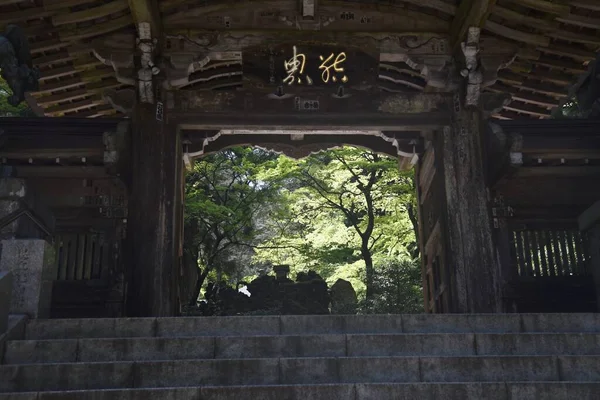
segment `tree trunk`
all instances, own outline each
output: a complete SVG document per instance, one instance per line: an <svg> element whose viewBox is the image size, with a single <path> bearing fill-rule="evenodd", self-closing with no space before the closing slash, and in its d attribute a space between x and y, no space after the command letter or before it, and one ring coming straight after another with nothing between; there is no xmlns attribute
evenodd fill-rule
<svg viewBox="0 0 600 400"><path fill-rule="evenodd" d="M179 310L178 286L180 241L181 237L180 226L177 220L180 216L182 175L181 147L175 129L156 118L154 105L139 104L136 108L133 120L132 135L132 162L131 187L129 199L128 236L130 267L127 302L127 315L139 317L157 317L178 315Z"/></svg>
<svg viewBox="0 0 600 400"><path fill-rule="evenodd" d="M195 305L199 296L204 282L210 270L209 268L205 268L201 273L199 268L198 270L198 274L195 287L194 294L195 294L190 301L190 305Z"/></svg>
<svg viewBox="0 0 600 400"><path fill-rule="evenodd" d="M367 240L363 239L361 247L361 254L363 258L365 263L366 273L366 299L370 300L374 297L375 293L374 282L374 269L371 251L369 250L368 241L368 237Z"/></svg>

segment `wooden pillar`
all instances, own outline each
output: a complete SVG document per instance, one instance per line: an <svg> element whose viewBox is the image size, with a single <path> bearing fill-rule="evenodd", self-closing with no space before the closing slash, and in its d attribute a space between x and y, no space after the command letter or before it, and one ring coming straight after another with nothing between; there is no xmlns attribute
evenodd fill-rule
<svg viewBox="0 0 600 400"><path fill-rule="evenodd" d="M579 228L584 234L587 251L589 258L587 261L587 268L589 268L593 277L596 294L596 310L600 310L600 201L598 201L580 215L578 219Z"/></svg>
<svg viewBox="0 0 600 400"><path fill-rule="evenodd" d="M182 164L180 140L174 126L166 123L166 118L157 117L156 105L142 103L137 105L133 118L131 147L132 151L132 163L127 240L129 248L129 262L127 308L128 316L146 317L151 316L161 317L177 315L179 311L179 300L177 294L179 270L179 243L180 239L179 224L181 201L181 178Z"/></svg>
<svg viewBox="0 0 600 400"><path fill-rule="evenodd" d="M445 127L440 139L443 143L443 155L444 181L446 200L446 235L448 268L453 277L453 311L465 313L494 313L502 311L500 264L494 244L492 232L493 229L485 177L482 140L484 126L481 113L477 108L464 108L457 93L454 102L454 116L451 126Z"/></svg>

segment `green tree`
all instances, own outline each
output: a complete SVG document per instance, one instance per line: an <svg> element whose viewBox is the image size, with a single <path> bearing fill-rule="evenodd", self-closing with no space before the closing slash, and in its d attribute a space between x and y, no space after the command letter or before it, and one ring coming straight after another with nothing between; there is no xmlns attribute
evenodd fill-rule
<svg viewBox="0 0 600 400"><path fill-rule="evenodd" d="M6 82L0 77L0 117L6 117L29 116L34 116L31 110L25 102L21 103L16 107L11 106L8 102L8 98L11 94L10 88Z"/></svg>
<svg viewBox="0 0 600 400"><path fill-rule="evenodd" d="M258 175L262 168L275 161L278 155L260 149L242 148L232 148L206 157L195 163L193 171L186 176L184 232L184 264L187 271L193 271L197 274L189 301L194 304L209 273L214 272L220 280L225 275L235 275L239 278L243 264L251 260L248 250L257 244L257 238L260 234L260 228L256 223L256 218L259 213L263 213L276 197L277 193L275 186L259 179Z"/></svg>
<svg viewBox="0 0 600 400"><path fill-rule="evenodd" d="M269 241L277 250L258 251L258 257L263 260L274 259L279 263L285 263L313 268L326 277L349 279L355 286L360 274L360 266L365 269L362 281L367 299L373 299L376 293L376 264L404 258L413 260L415 243L414 227L407 215L414 202L414 194L411 174L402 174L398 171L397 160L357 148L345 147L316 154L298 162L281 158L277 169L269 172L279 175L283 186L287 188L287 219L279 220L273 230L279 233Z"/></svg>

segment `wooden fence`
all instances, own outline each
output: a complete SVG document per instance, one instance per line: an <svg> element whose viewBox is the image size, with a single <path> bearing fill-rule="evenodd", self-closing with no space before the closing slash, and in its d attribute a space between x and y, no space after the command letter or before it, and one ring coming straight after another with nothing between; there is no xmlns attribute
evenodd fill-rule
<svg viewBox="0 0 600 400"><path fill-rule="evenodd" d="M96 233L86 232L84 233L61 233L56 236L56 253L57 273L56 280L61 281L87 280L98 279L105 277L110 267L110 262L109 253L110 243L106 243L104 233Z"/></svg>
<svg viewBox="0 0 600 400"><path fill-rule="evenodd" d="M552 277L581 276L590 275L587 266L588 257L581 233L576 229L546 229L539 229L513 230L512 235L513 249L512 247L514 265L517 269L519 277Z"/></svg>

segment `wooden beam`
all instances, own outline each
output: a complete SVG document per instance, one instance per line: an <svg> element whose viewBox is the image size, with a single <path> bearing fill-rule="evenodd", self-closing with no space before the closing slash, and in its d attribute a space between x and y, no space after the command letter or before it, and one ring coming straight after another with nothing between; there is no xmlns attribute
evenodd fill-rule
<svg viewBox="0 0 600 400"><path fill-rule="evenodd" d="M80 77L77 77L72 79L56 82L44 85L40 85L40 89L35 93L40 94L50 93L57 90L64 90L80 86L84 84Z"/></svg>
<svg viewBox="0 0 600 400"><path fill-rule="evenodd" d="M566 56L578 61L587 62L594 60L596 57L596 52L576 46L567 46L554 43L548 47L538 47L537 49L544 53L551 54L559 56Z"/></svg>
<svg viewBox="0 0 600 400"><path fill-rule="evenodd" d="M32 55L35 54L48 51L53 50L64 48L70 44L61 41L56 38L52 39L38 42L34 42L30 44L30 51Z"/></svg>
<svg viewBox="0 0 600 400"><path fill-rule="evenodd" d="M79 118L95 118L103 116L108 116L115 115L118 113L112 106L108 105L100 105L88 111L84 111L78 112L74 115Z"/></svg>
<svg viewBox="0 0 600 400"><path fill-rule="evenodd" d="M104 100L99 96L92 96L90 98L75 102L49 107L45 109L45 114L51 116L55 116L71 112L75 112L79 110L89 108L104 103Z"/></svg>
<svg viewBox="0 0 600 400"><path fill-rule="evenodd" d="M113 1L97 7L90 8L80 11L62 13L53 17L52 22L54 26L88 21L105 17L110 15L128 9L128 4L126 0L113 0Z"/></svg>
<svg viewBox="0 0 600 400"><path fill-rule="evenodd" d="M93 24L89 27L72 29L59 32L59 37L62 42L70 42L102 35L122 29L132 24L133 21L130 15L123 15L123 16L113 19L105 21L101 23Z"/></svg>
<svg viewBox="0 0 600 400"><path fill-rule="evenodd" d="M516 86L518 86L528 78L539 80L544 82L548 82L553 83L559 86L569 86L575 83L576 76L565 73L558 71L545 71L535 70L535 73L523 73L521 75L518 71L515 75L520 76L519 80L511 81L507 79L501 79L501 80L512 83L517 83ZM504 72L502 75L504 76Z"/></svg>
<svg viewBox="0 0 600 400"><path fill-rule="evenodd" d="M600 3L596 0L571 0L570 5L588 10L595 11L600 11Z"/></svg>
<svg viewBox="0 0 600 400"><path fill-rule="evenodd" d="M150 25L152 37L159 37L163 32L158 3L156 0L128 0L128 2L132 17L138 31L138 35L140 34L139 29L139 23L149 23Z"/></svg>
<svg viewBox="0 0 600 400"><path fill-rule="evenodd" d="M555 69L563 69L576 74L582 74L587 72L587 68L580 62L575 62L570 60L560 59L555 58L548 56L543 56L538 59L530 62L537 65L541 65Z"/></svg>
<svg viewBox="0 0 600 400"><path fill-rule="evenodd" d="M513 3L519 4L528 8L533 9L551 14L558 15L564 15L570 13L570 6L566 4L563 4L546 0L508 0Z"/></svg>
<svg viewBox="0 0 600 400"><path fill-rule="evenodd" d="M555 19L566 24L582 27L594 29L598 29L600 26L600 20L595 18L591 18L579 15L573 14L569 14L564 16L559 16Z"/></svg>
<svg viewBox="0 0 600 400"><path fill-rule="evenodd" d="M453 19L450 31L450 43L453 49L457 49L461 42L465 40L467 32L470 27L483 27L487 19L492 8L495 4L497 0L462 0Z"/></svg>
<svg viewBox="0 0 600 400"><path fill-rule="evenodd" d="M550 39L546 36L529 33L510 28L492 21L488 20L484 25L484 29L500 36L520 42L531 44L538 46L542 46L546 47L550 45Z"/></svg>
<svg viewBox="0 0 600 400"><path fill-rule="evenodd" d="M590 176L600 176L600 167L596 166L554 166L556 167L548 166L537 166L535 167L521 167L517 169L514 176L522 178L527 177L546 177L550 176L557 177L567 177Z"/></svg>
<svg viewBox="0 0 600 400"><path fill-rule="evenodd" d="M569 89L549 84L542 84L534 82L528 81L524 81L520 86L520 88L539 93L545 94L552 97L561 98L567 95Z"/></svg>
<svg viewBox="0 0 600 400"><path fill-rule="evenodd" d="M0 26L2 26L13 23L31 20L44 18L52 16L57 13L53 11L48 11L38 7L30 7L32 8L23 9L18 11L8 12L3 12L0 16Z"/></svg>
<svg viewBox="0 0 600 400"><path fill-rule="evenodd" d="M108 177L105 167L66 166L17 166L15 168L17 177L24 178L64 178L85 179L104 178Z"/></svg>
<svg viewBox="0 0 600 400"><path fill-rule="evenodd" d="M504 85L499 84L495 84L485 89L495 92L500 93L507 93L511 95L513 100L517 100L522 102L527 103L538 105L544 107L548 107L552 108L558 106L558 102L555 98L534 94L530 92L521 91L516 88Z"/></svg>
<svg viewBox="0 0 600 400"><path fill-rule="evenodd" d="M513 111L530 115L541 118L550 118L550 113L551 113L548 109L541 107L527 104L513 101L508 105L503 108Z"/></svg>
<svg viewBox="0 0 600 400"><path fill-rule="evenodd" d="M600 36L588 35L580 33L572 32L562 29L562 30L550 32L545 33L550 37L556 39L578 43L591 45L596 46L600 46Z"/></svg>
<svg viewBox="0 0 600 400"><path fill-rule="evenodd" d="M525 15L513 10L496 4L492 11L492 15L500 17L513 24L522 25L535 28L543 32L557 30L561 25L556 21L533 17L528 15Z"/></svg>
<svg viewBox="0 0 600 400"><path fill-rule="evenodd" d="M48 10L54 11L55 10L60 10L68 8L87 4L96 2L96 0L43 0L43 9Z"/></svg>
<svg viewBox="0 0 600 400"><path fill-rule="evenodd" d="M76 89L78 90L68 91L58 94L46 96L41 97L37 99L37 103L42 106L46 106L62 102L77 100L89 96L89 93L87 89Z"/></svg>

